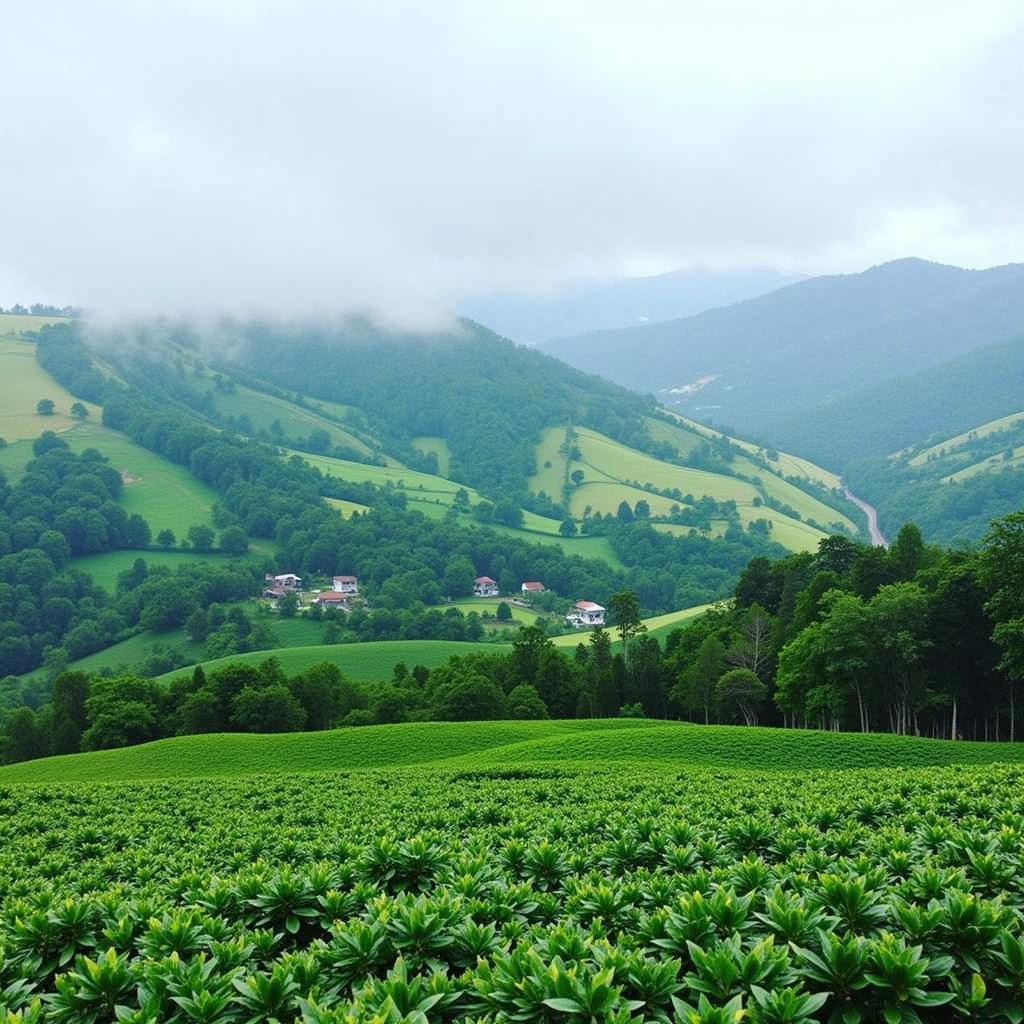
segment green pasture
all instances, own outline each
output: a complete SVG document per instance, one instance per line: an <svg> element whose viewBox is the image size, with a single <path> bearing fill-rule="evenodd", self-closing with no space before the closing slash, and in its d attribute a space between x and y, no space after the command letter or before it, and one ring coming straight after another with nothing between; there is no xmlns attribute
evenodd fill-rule
<svg viewBox="0 0 1024 1024"><path fill-rule="evenodd" d="M223 415L236 417L247 416L256 432L270 429L275 419L281 424L285 437L294 439L303 438L317 430L324 430L331 439L332 444L344 445L364 454L371 454L371 449L360 439L344 427L310 409L305 408L285 399L256 391L242 385L236 385L235 391L223 392L211 388L210 393L216 407Z"/></svg>
<svg viewBox="0 0 1024 1024"><path fill-rule="evenodd" d="M343 518L349 518L355 513L364 513L370 511L370 506L344 499L326 498L327 503L339 511Z"/></svg>
<svg viewBox="0 0 1024 1024"><path fill-rule="evenodd" d="M45 325L50 324L68 322L68 318L61 317L37 316L26 314L12 314L0 313L0 336L17 336L36 331Z"/></svg>
<svg viewBox="0 0 1024 1024"><path fill-rule="evenodd" d="M34 343L0 335L0 436L9 442L35 439L46 430L65 432L81 422L70 414L70 406L78 400L52 378L36 361ZM39 415L36 410L37 401L48 398L55 402L55 413L49 416ZM0 316L0 334L4 333L2 320L34 320L36 329L45 321L41 318ZM101 413L97 406L83 402L93 419L98 419Z"/></svg>
<svg viewBox="0 0 1024 1024"><path fill-rule="evenodd" d="M532 624L542 617L539 613L531 609L510 603L507 599L500 598L468 598L453 601L442 607L451 607L458 608L464 615L473 612L483 615L495 616L499 604L503 602L509 605L513 621L518 624L525 625Z"/></svg>
<svg viewBox="0 0 1024 1024"><path fill-rule="evenodd" d="M976 438L983 438L993 433L1013 427L1024 421L1024 412L1018 412L985 423L935 444L921 451L908 460L908 465L915 468L923 466L932 458L943 457L951 454L959 447Z"/></svg>
<svg viewBox="0 0 1024 1024"><path fill-rule="evenodd" d="M943 483L956 483L984 473L997 473L1007 469L1016 469L1024 462L1024 445L1014 447L1012 458L1006 459L1003 453L999 453L972 464L941 479Z"/></svg>
<svg viewBox="0 0 1024 1024"><path fill-rule="evenodd" d="M646 417L645 422L649 434L653 440L663 442L672 446L680 457L684 457L700 444L703 439L703 435L685 427L680 423L670 423L655 417Z"/></svg>
<svg viewBox="0 0 1024 1024"><path fill-rule="evenodd" d="M448 477L450 464L450 450L447 442L444 438L425 436L412 438L412 446L423 454L433 454L437 457L440 476Z"/></svg>
<svg viewBox="0 0 1024 1024"><path fill-rule="evenodd" d="M396 640L332 645L315 645L254 652L203 662L204 671L211 672L224 663L243 662L256 664L272 656L278 659L287 675L296 674L316 664L327 662L337 665L343 673L355 681L366 682L384 681L391 678L393 666L402 661L410 667L419 664L430 668L442 664L451 656L476 651L508 650L507 647L485 643L435 640ZM157 678L168 681L185 671L192 672L192 666Z"/></svg>
<svg viewBox="0 0 1024 1024"><path fill-rule="evenodd" d="M679 509L687 507L684 502L653 493L625 484L602 480L586 482L572 489L570 500L570 512L576 519L583 519L588 507L592 513L601 513L605 515L615 515L620 505L624 500L632 509L640 499L646 501L650 508L652 516L669 516L674 508Z"/></svg>
<svg viewBox="0 0 1024 1024"><path fill-rule="evenodd" d="M176 550L165 551L157 549L147 550L130 549L112 551L76 557L70 563L71 567L89 574L98 585L111 592L115 589L118 575L131 568L136 559L142 558L150 568L165 566L173 568L184 565L205 564L236 564L240 559L215 552L195 552ZM244 560L260 560L269 554L269 550L251 550Z"/></svg>
<svg viewBox="0 0 1024 1024"><path fill-rule="evenodd" d="M326 475L352 482L364 482L383 487L390 484L408 492L410 498L421 496L427 498L443 498L446 504L450 504L453 496L463 485L440 476L425 473L399 466L377 466L295 451L288 455L297 455ZM479 494L467 487L472 502L481 500Z"/></svg>
<svg viewBox="0 0 1024 1024"><path fill-rule="evenodd" d="M413 766L469 771L569 768L584 770L618 764L640 772L652 769L716 769L764 773L872 768L895 769L1024 761L1024 744L953 742L880 734L861 734L618 719L602 720L400 724L292 734L211 734L168 739L129 748L48 758L0 768L0 783L103 782L373 769L382 770Z"/></svg>

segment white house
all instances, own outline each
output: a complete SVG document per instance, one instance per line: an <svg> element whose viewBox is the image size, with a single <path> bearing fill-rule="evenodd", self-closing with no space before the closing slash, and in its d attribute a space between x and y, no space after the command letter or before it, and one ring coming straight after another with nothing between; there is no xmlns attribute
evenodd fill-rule
<svg viewBox="0 0 1024 1024"><path fill-rule="evenodd" d="M574 607L566 616L567 623L575 627L588 627L603 626L605 622L605 608L593 602L584 600L576 602Z"/></svg>
<svg viewBox="0 0 1024 1024"><path fill-rule="evenodd" d="M499 595L499 588L497 582L493 579L487 576L481 576L474 579L473 588L474 595L480 597L491 597Z"/></svg>
<svg viewBox="0 0 1024 1024"><path fill-rule="evenodd" d="M544 592L546 588L542 582L538 581L524 581L521 586L521 592L525 595L535 594Z"/></svg>
<svg viewBox="0 0 1024 1024"><path fill-rule="evenodd" d="M353 596L358 594L358 584L357 577L349 575L343 575L341 576L334 576L332 580L332 591L341 594L348 596Z"/></svg>
<svg viewBox="0 0 1024 1024"><path fill-rule="evenodd" d="M275 588L286 590L297 590L302 588L302 578L293 573L284 573L282 574L265 574L265 581Z"/></svg>

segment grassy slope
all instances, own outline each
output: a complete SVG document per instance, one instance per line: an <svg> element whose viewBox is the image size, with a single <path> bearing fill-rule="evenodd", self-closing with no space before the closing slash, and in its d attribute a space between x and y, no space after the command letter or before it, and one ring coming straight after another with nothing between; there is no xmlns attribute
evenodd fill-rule
<svg viewBox="0 0 1024 1024"><path fill-rule="evenodd" d="M369 511L370 507L363 504L343 499L330 498L326 498L327 503L339 511L343 518L349 518L352 514L357 512L362 513Z"/></svg>
<svg viewBox="0 0 1024 1024"><path fill-rule="evenodd" d="M438 460L439 472L441 476L447 477L449 473L450 461L450 451L447 441L443 438L437 437L422 436L411 439L413 447L425 454L434 453Z"/></svg>
<svg viewBox="0 0 1024 1024"><path fill-rule="evenodd" d="M138 550L118 550L94 555L81 556L72 560L72 566L90 574L97 584L111 591L115 590L118 575L131 568L136 558L142 558L149 567L164 566L173 567L201 563L230 564L238 560L215 552L201 553L182 551ZM258 561L269 553L269 549L258 548L252 550L247 558Z"/></svg>
<svg viewBox="0 0 1024 1024"><path fill-rule="evenodd" d="M80 422L69 414L70 407L77 399L53 379L36 361L34 344L20 340L5 332L0 324L0 436L9 442L35 439L46 430L65 432ZM36 403L45 397L55 402L55 414L41 417L36 411ZM14 318L4 315L1 320L32 319L37 329L45 320L41 318ZM99 417L99 409L90 403L84 403L94 420Z"/></svg>
<svg viewBox="0 0 1024 1024"><path fill-rule="evenodd" d="M424 723L281 735L222 734L176 738L125 749L56 757L0 768L0 783L103 782L207 776L241 776L253 774L437 766L470 770L503 770L550 766L594 767L616 763L653 768L701 767L765 771L897 767L1024 761L1024 744L956 743L877 734L868 735L625 720L547 722Z"/></svg>
<svg viewBox="0 0 1024 1024"><path fill-rule="evenodd" d="M236 385L234 392L226 393L211 389L211 394L217 409L224 415L237 417L248 416L255 431L268 430L275 419L279 421L287 437L296 439L306 437L315 430L325 430L334 444L347 446L364 454L371 454L371 448L349 431L334 421L284 399L252 390L242 385Z"/></svg>
<svg viewBox="0 0 1024 1024"><path fill-rule="evenodd" d="M633 483L650 484L661 489L674 489L698 499L706 494L718 501L736 500L743 525L763 517L773 522L773 539L794 551L813 550L825 534L801 521L753 503L761 495L756 485L735 477L672 465L630 448L596 432L580 427L576 432L581 458L570 463L568 471L583 470L584 483L573 488L570 498L570 512L579 519L588 507L595 512L614 514L623 500L634 507L638 500L646 500L654 516L667 516L677 501L644 490ZM790 506L804 518L811 518L822 524L841 523L853 531L857 528L848 518L792 484L741 456L736 461L737 472L760 479L766 495ZM565 437L563 427L546 429L536 451L537 471L529 483L534 490L559 495L566 468L566 457L557 450ZM683 455L701 440L697 434L653 418L647 424L656 438L672 444ZM808 463L806 472L793 474L824 480L831 476L824 471L812 474L817 468ZM756 452L756 446L744 444L749 451Z"/></svg>
<svg viewBox="0 0 1024 1024"><path fill-rule="evenodd" d="M967 466L941 479L943 483L959 482L984 473L997 473L1007 469L1018 469L1024 461L1024 445L1020 445L1013 448L1013 458L1006 459L1002 453L990 456Z"/></svg>
<svg viewBox="0 0 1024 1024"><path fill-rule="evenodd" d="M411 667L417 664L433 667L441 664L453 655L479 651L508 650L503 645L435 640L397 640L335 645L310 645L241 654L203 663L205 672L215 671L222 664L241 662L256 664L272 656L278 659L287 675L303 671L313 665L325 662L336 664L346 675L356 681L373 682L390 679L394 665L402 661ZM192 671L190 667L157 678L163 682L187 671Z"/></svg>
<svg viewBox="0 0 1024 1024"><path fill-rule="evenodd" d="M987 436L992 433L1014 426L1024 420L1024 411L992 420L937 443L919 452L908 461L908 465L916 468L924 465L930 458L949 454L962 445L974 438L979 438Z"/></svg>
<svg viewBox="0 0 1024 1024"><path fill-rule="evenodd" d="M474 611L481 615L486 614L494 616L502 598L467 598L450 602L441 608L453 607L457 608L465 614ZM532 624L541 616L531 609L515 604L509 604L512 616L516 623L525 624Z"/></svg>

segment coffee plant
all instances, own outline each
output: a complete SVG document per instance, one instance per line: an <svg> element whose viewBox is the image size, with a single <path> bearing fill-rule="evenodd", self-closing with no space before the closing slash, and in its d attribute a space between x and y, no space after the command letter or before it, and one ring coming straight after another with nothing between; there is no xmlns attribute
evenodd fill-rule
<svg viewBox="0 0 1024 1024"><path fill-rule="evenodd" d="M999 1021L1024 1021L1024 768L994 765L795 774L660 770L389 771L88 785L0 786L0 1023L417 1024L444 1022L737 1024Z"/></svg>

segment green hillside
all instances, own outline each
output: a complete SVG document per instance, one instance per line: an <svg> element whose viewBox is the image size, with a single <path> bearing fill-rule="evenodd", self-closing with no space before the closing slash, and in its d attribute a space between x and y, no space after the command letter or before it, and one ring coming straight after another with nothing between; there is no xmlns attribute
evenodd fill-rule
<svg viewBox="0 0 1024 1024"><path fill-rule="evenodd" d="M374 682L390 679L393 667L399 662L404 662L410 667L419 664L431 668L444 663L450 656L477 651L502 650L502 646L485 643L433 640L397 640L346 644L316 645L249 652L203 663L204 671L211 672L224 664L236 662L257 664L272 656L278 660L286 674L295 674L317 664L326 662L337 665L345 675L358 682ZM167 681L181 674L183 670L178 670L157 678L161 681Z"/></svg>
<svg viewBox="0 0 1024 1024"><path fill-rule="evenodd" d="M661 768L708 768L763 772L835 770L875 767L894 768L1024 762L1024 744L955 743L883 734L855 734L612 719L596 720L460 723L420 723L281 735L216 734L168 739L129 748L50 758L0 768L0 783L93 782L397 768L414 765L465 771L559 767L585 769L618 763Z"/></svg>

